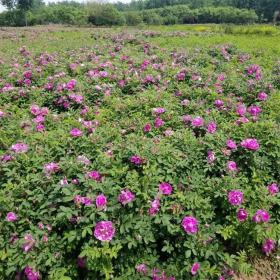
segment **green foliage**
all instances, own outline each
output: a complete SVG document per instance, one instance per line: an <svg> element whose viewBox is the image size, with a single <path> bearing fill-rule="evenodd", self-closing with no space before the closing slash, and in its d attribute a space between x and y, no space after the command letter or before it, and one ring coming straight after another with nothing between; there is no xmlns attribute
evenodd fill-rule
<svg viewBox="0 0 280 280"><path fill-rule="evenodd" d="M108 4L104 5L93 5L93 8L89 15L88 20L91 24L99 26L100 25L110 25L108 26L117 25L122 25L125 23L125 19L123 15L112 5Z"/></svg>
<svg viewBox="0 0 280 280"><path fill-rule="evenodd" d="M140 25L138 24L142 23L143 19L141 13L140 13L133 11L129 11L124 13L125 19L127 25L131 26Z"/></svg>
<svg viewBox="0 0 280 280"><path fill-rule="evenodd" d="M11 26L21 26L26 24L30 25L55 23L56 24L84 25L89 23L97 26L130 25L139 25L143 22L150 25L157 25L161 24L170 25L181 23L187 24L192 23L230 23L243 24L256 22L258 18L254 10L241 9L230 7L214 7L192 8L186 5L180 5L168 6L161 8L133 11L120 12L112 4L91 4L83 5L73 2L67 3L51 4L47 6L42 6L40 0L29 2L31 1L23 2L17 4L18 9L8 12L3 12L0 17L0 26L10 25ZM27 23L23 20L22 16L18 10L24 11L30 10L26 17Z"/></svg>

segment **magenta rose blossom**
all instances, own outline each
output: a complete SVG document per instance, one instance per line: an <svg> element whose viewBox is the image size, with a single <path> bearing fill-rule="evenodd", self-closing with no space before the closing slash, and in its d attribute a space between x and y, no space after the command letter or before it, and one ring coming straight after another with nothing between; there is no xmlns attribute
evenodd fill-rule
<svg viewBox="0 0 280 280"><path fill-rule="evenodd" d="M241 222L246 220L248 216L248 212L244 209L242 208L240 208L237 213L237 219Z"/></svg>
<svg viewBox="0 0 280 280"><path fill-rule="evenodd" d="M228 193L228 201L231 205L235 205L236 206L242 204L243 200L243 193L241 191L237 190L233 190Z"/></svg>
<svg viewBox="0 0 280 280"><path fill-rule="evenodd" d="M101 221L97 223L94 229L94 234L95 238L101 241L111 241L115 234L115 229L112 222L110 221Z"/></svg>
<svg viewBox="0 0 280 280"><path fill-rule="evenodd" d="M245 105L243 104L238 104L236 108L236 113L241 116L244 116L247 110Z"/></svg>
<svg viewBox="0 0 280 280"><path fill-rule="evenodd" d="M130 157L130 162L136 165L140 165L144 162L143 161L140 156L134 155Z"/></svg>
<svg viewBox="0 0 280 280"><path fill-rule="evenodd" d="M196 234L198 230L198 222L196 218L192 216L187 216L185 217L184 217L181 224L185 232L187 232L189 234Z"/></svg>
<svg viewBox="0 0 280 280"><path fill-rule="evenodd" d="M196 275L198 271L200 268L200 264L197 262L193 264L191 268L191 273L192 275Z"/></svg>
<svg viewBox="0 0 280 280"><path fill-rule="evenodd" d="M82 204L87 206L92 204L92 199L88 198L89 197L85 197L78 195L77 194L74 198L74 202L77 204Z"/></svg>
<svg viewBox="0 0 280 280"><path fill-rule="evenodd" d="M156 128L158 128L164 125L164 122L161 118L157 117L154 122L155 129Z"/></svg>
<svg viewBox="0 0 280 280"><path fill-rule="evenodd" d="M170 195L172 193L172 189L173 189L171 185L168 183L164 182L159 185L159 189L160 193L164 194L165 195Z"/></svg>
<svg viewBox="0 0 280 280"><path fill-rule="evenodd" d="M44 131L45 127L43 124L40 124L36 125L36 129L39 133L40 132Z"/></svg>
<svg viewBox="0 0 280 280"><path fill-rule="evenodd" d="M226 144L227 148L233 150L237 148L237 146L235 142L231 139L228 139L226 142Z"/></svg>
<svg viewBox="0 0 280 280"><path fill-rule="evenodd" d="M83 135L83 132L77 128L74 128L70 131L70 135L73 137L79 137Z"/></svg>
<svg viewBox="0 0 280 280"><path fill-rule="evenodd" d="M77 204L83 203L82 202L82 198L84 198L80 195L76 195L74 198L74 202Z"/></svg>
<svg viewBox="0 0 280 280"><path fill-rule="evenodd" d="M185 115L183 116L182 117L182 121L187 124L192 121L192 116L190 115Z"/></svg>
<svg viewBox="0 0 280 280"><path fill-rule="evenodd" d="M155 215L159 212L160 208L160 200L158 199L156 199L152 201L151 204L150 209L149 207L148 213L150 216L154 216Z"/></svg>
<svg viewBox="0 0 280 280"><path fill-rule="evenodd" d="M25 267L24 271L25 277L26 275L27 280L39 280L40 277L39 272L37 272L33 270L32 269L32 268L28 266L26 267Z"/></svg>
<svg viewBox="0 0 280 280"><path fill-rule="evenodd" d="M228 161L227 164L227 169L230 173L231 172L237 171L237 166L236 162L232 161Z"/></svg>
<svg viewBox="0 0 280 280"><path fill-rule="evenodd" d="M273 250L275 247L275 241L271 239L267 239L263 245L262 247L262 251L267 255L269 255Z"/></svg>
<svg viewBox="0 0 280 280"><path fill-rule="evenodd" d="M146 123L143 130L145 130L143 131L147 133L151 131L152 127L150 123Z"/></svg>
<svg viewBox="0 0 280 280"><path fill-rule="evenodd" d="M136 265L136 271L141 274L146 275L146 274L148 270L147 271L147 266L144 264L140 264Z"/></svg>
<svg viewBox="0 0 280 280"><path fill-rule="evenodd" d="M51 162L44 165L44 172L47 176L48 175L58 172L60 169L59 165L57 164L59 163Z"/></svg>
<svg viewBox="0 0 280 280"><path fill-rule="evenodd" d="M87 206L92 204L92 199L91 199L87 197L82 197L81 199L81 203Z"/></svg>
<svg viewBox="0 0 280 280"><path fill-rule="evenodd" d="M106 208L107 203L107 199L105 195L103 194L101 194L97 196L96 199L96 206L98 209L102 209Z"/></svg>
<svg viewBox="0 0 280 280"><path fill-rule="evenodd" d="M14 152L17 153L26 153L28 150L28 145L23 143L15 143L17 144L13 144L10 149Z"/></svg>
<svg viewBox="0 0 280 280"><path fill-rule="evenodd" d="M7 212L6 220L10 222L13 222L17 220L17 217L15 213L13 212L9 212L8 214Z"/></svg>
<svg viewBox="0 0 280 280"><path fill-rule="evenodd" d="M221 100L218 99L214 101L214 105L218 108L222 107L224 104L225 103Z"/></svg>
<svg viewBox="0 0 280 280"><path fill-rule="evenodd" d="M0 159L2 162L8 162L14 160L14 159L11 155L5 154L1 156Z"/></svg>
<svg viewBox="0 0 280 280"><path fill-rule="evenodd" d="M192 125L192 126L196 127L200 127L204 125L204 121L203 118L198 116L199 117L195 117L192 121L191 123Z"/></svg>
<svg viewBox="0 0 280 280"><path fill-rule="evenodd" d="M24 243L22 247L23 251L26 252L30 251L35 244L35 240L34 240L32 235L30 234L25 234L24 239Z"/></svg>
<svg viewBox="0 0 280 280"><path fill-rule="evenodd" d="M265 101L267 99L268 95L264 92L260 92L258 95L258 99L261 101Z"/></svg>
<svg viewBox="0 0 280 280"><path fill-rule="evenodd" d="M270 194L274 195L278 193L279 192L279 188L277 184L275 183L270 184L272 185L267 186L267 188Z"/></svg>
<svg viewBox="0 0 280 280"><path fill-rule="evenodd" d="M208 151L207 160L209 164L213 163L215 160L215 153L212 151Z"/></svg>
<svg viewBox="0 0 280 280"><path fill-rule="evenodd" d="M241 146L246 149L254 151L258 150L260 146L259 145L258 141L256 139L252 138L247 138L249 139L246 139L241 142Z"/></svg>
<svg viewBox="0 0 280 280"><path fill-rule="evenodd" d="M265 222L263 223L265 223L269 221L270 220L270 216L268 212L267 211L263 209L258 209L260 210L257 210L255 214L252 218L253 221L257 223Z"/></svg>
<svg viewBox="0 0 280 280"><path fill-rule="evenodd" d="M77 81L76 83L76 80L73 79L71 80L68 82L67 82L65 87L69 90L73 90L76 85Z"/></svg>
<svg viewBox="0 0 280 280"><path fill-rule="evenodd" d="M118 201L123 205L125 205L134 200L135 199L135 195L129 190L122 190L118 197Z"/></svg>
<svg viewBox="0 0 280 280"><path fill-rule="evenodd" d="M98 182L101 181L102 177L100 173L98 171L94 170L92 171L91 171L86 174L88 178L94 180Z"/></svg>
<svg viewBox="0 0 280 280"><path fill-rule="evenodd" d="M261 108L259 106L253 105L248 108L248 113L253 116L256 116L261 113Z"/></svg>
<svg viewBox="0 0 280 280"><path fill-rule="evenodd" d="M91 163L89 159L85 156L84 155L80 155L77 157L77 161L85 165L89 165Z"/></svg>
<svg viewBox="0 0 280 280"><path fill-rule="evenodd" d="M165 109L161 107L157 107L159 108L153 108L152 111L153 114L159 115L165 112Z"/></svg>
<svg viewBox="0 0 280 280"><path fill-rule="evenodd" d="M214 134L216 131L217 127L216 123L212 121L213 122L210 122L207 126L207 132L211 134Z"/></svg>

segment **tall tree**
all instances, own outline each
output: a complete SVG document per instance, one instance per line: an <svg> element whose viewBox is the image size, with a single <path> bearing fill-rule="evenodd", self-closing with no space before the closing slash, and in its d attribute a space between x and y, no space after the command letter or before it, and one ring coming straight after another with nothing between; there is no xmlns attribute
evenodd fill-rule
<svg viewBox="0 0 280 280"><path fill-rule="evenodd" d="M15 8L16 8L17 4L17 1L15 0L1 0L0 3L4 6L9 10L11 10Z"/></svg>
<svg viewBox="0 0 280 280"><path fill-rule="evenodd" d="M26 11L31 9L32 8L34 4L34 0L18 0L17 3L17 8L20 10Z"/></svg>

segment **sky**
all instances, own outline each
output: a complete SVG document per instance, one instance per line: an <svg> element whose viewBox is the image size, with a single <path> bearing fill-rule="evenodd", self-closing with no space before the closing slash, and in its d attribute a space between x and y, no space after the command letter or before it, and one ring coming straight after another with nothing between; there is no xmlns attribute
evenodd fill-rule
<svg viewBox="0 0 280 280"><path fill-rule="evenodd" d="M119 1L120 2L127 3L131 1L129 0L108 0L105 2L111 2L111 3ZM58 0L44 0L45 3L58 2L60 1ZM74 0L77 2L82 2L80 3L86 2L90 2L90 0L89 1L87 0ZM6 9L0 4L0 12L1 12ZM101 1L97 0L94 2L101 2ZM102 3L103 2L105 1L102 1ZM60 0L62 1L64 0Z"/></svg>

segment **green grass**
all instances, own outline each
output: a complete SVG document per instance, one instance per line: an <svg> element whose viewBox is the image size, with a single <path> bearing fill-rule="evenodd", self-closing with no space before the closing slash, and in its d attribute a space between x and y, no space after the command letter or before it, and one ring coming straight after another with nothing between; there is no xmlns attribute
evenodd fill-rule
<svg viewBox="0 0 280 280"><path fill-rule="evenodd" d="M231 34L251 34L274 35L279 35L280 33L280 28L276 26L270 25L232 25L212 24L195 24L191 25L181 25L159 26L153 26L149 27L149 29L161 31L182 31L187 32L185 31L202 32L213 32Z"/></svg>
<svg viewBox="0 0 280 280"><path fill-rule="evenodd" d="M184 49L190 49L206 47L210 48L216 45L231 44L243 51L255 56L255 62L265 66L267 66L280 58L280 44L279 39L280 31L279 27L264 25L240 26L198 25L173 25L175 26L152 27L151 30L158 31L166 34L170 34L178 31L187 32L185 35L172 36L164 37L160 36L149 38L150 42L168 50L175 48Z"/></svg>

